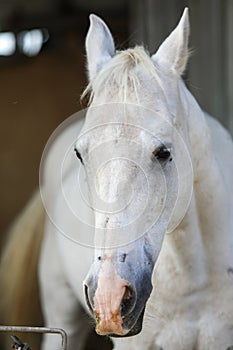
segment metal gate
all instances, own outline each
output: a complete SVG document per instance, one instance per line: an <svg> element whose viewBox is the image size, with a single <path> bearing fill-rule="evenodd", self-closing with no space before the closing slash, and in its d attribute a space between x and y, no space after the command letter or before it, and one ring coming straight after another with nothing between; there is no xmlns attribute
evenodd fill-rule
<svg viewBox="0 0 233 350"><path fill-rule="evenodd" d="M11 333L13 333L12 334L11 338L14 343L13 345L13 349L18 350L32 350L34 349L30 349L30 345L22 342L19 338L13 335L14 332L45 334L45 333L50 334L57 334L61 336L61 350L67 350L67 336L66 332L62 329L58 328L36 327L31 327L11 326L0 326L0 332Z"/></svg>

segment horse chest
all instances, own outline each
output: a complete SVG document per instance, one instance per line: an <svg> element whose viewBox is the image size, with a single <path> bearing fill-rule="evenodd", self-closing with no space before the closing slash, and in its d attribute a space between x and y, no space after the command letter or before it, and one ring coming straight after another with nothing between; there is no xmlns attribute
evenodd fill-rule
<svg viewBox="0 0 233 350"><path fill-rule="evenodd" d="M142 333L136 337L130 338L124 343L125 347L122 347L123 343L120 344L119 350L142 350L140 349L151 350L228 350L233 343L233 333L232 324L226 315L227 311L219 311L219 307L210 297L210 302L208 296L207 291L193 296L174 296L170 300L157 293L157 300L156 304L151 305L149 300L146 311ZM118 350L118 340L114 349Z"/></svg>
<svg viewBox="0 0 233 350"><path fill-rule="evenodd" d="M154 350L208 350L212 349L221 350L227 350L233 343L233 307L231 302L233 293L233 279L230 278L229 273L216 279L213 283L207 284L202 288L198 288L191 290L187 288L187 284L184 276L177 274L173 271L168 271L166 276L160 274L161 271L155 270L154 279L154 288L150 299L147 306L142 337L141 340L146 339L150 344L147 349Z"/></svg>

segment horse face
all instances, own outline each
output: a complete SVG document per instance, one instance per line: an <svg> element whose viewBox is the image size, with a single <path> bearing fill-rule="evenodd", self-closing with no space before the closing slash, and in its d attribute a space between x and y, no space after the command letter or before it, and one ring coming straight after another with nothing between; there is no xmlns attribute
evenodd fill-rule
<svg viewBox="0 0 233 350"><path fill-rule="evenodd" d="M113 39L105 23L97 17L92 15L90 28L86 40L86 46L92 103L87 115L84 128L76 146L78 154L84 164L89 188L89 195L95 218L95 258L84 283L86 302L96 319L96 330L100 335L123 336L133 335L140 332L146 303L152 290L151 277L154 266L161 248L165 232L173 229L184 216L190 198L186 190L192 188L192 175L189 154L177 126L182 125L176 116L185 114L184 107L180 105L179 86L179 76L185 68L188 55L187 43L188 37L188 19L186 10L178 26L151 59L141 48L130 49L114 56L115 51Z"/></svg>
<svg viewBox="0 0 233 350"><path fill-rule="evenodd" d="M144 108L128 104L109 104L99 107L91 107L87 115L85 125L77 143L76 148L85 168L89 190L90 203L94 210L95 222L95 259L85 281L85 295L87 303L97 322L96 331L100 334L106 334L122 336L137 334L141 329L145 306L152 290L151 277L154 265L160 251L164 235L167 229L176 198L177 190L175 185L176 169L173 165L173 128L166 120L157 114ZM154 130L148 128L153 123Z"/></svg>

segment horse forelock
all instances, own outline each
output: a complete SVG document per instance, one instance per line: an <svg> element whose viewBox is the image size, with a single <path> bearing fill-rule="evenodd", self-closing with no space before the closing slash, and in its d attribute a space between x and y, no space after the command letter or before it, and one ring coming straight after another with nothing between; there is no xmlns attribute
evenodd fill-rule
<svg viewBox="0 0 233 350"><path fill-rule="evenodd" d="M136 46L135 48L131 48L123 51L118 51L115 56L111 59L89 83L81 96L81 100L88 95L88 104L90 105L96 96L107 96L111 95L117 98L117 102L126 102L127 98L130 93L134 94L138 103L139 101L138 89L140 85L139 72L138 68L141 67L149 71L151 75L159 81L158 72L149 55L144 48L140 46Z"/></svg>

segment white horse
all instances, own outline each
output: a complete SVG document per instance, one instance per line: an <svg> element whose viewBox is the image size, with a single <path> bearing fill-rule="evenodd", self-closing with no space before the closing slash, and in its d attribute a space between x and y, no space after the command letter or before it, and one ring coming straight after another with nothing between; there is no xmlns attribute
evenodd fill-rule
<svg viewBox="0 0 233 350"><path fill-rule="evenodd" d="M40 293L44 318L47 326L64 328L69 335L69 350L82 349L88 329L88 321L83 314L83 306L94 317L97 334L111 336L116 350L228 350L233 344L233 144L230 136L218 122L203 112L182 81L182 76L189 56L188 47L189 27L188 12L186 8L179 24L151 58L142 47L115 52L113 39L106 24L97 16L91 15L90 26L86 40L87 63L90 82L87 89L90 94L90 105L84 120L74 119L49 146L43 158L42 185L42 197L50 219L46 220L39 264ZM42 350L58 350L59 338L46 336L43 341ZM74 158L72 143L79 160Z"/></svg>

